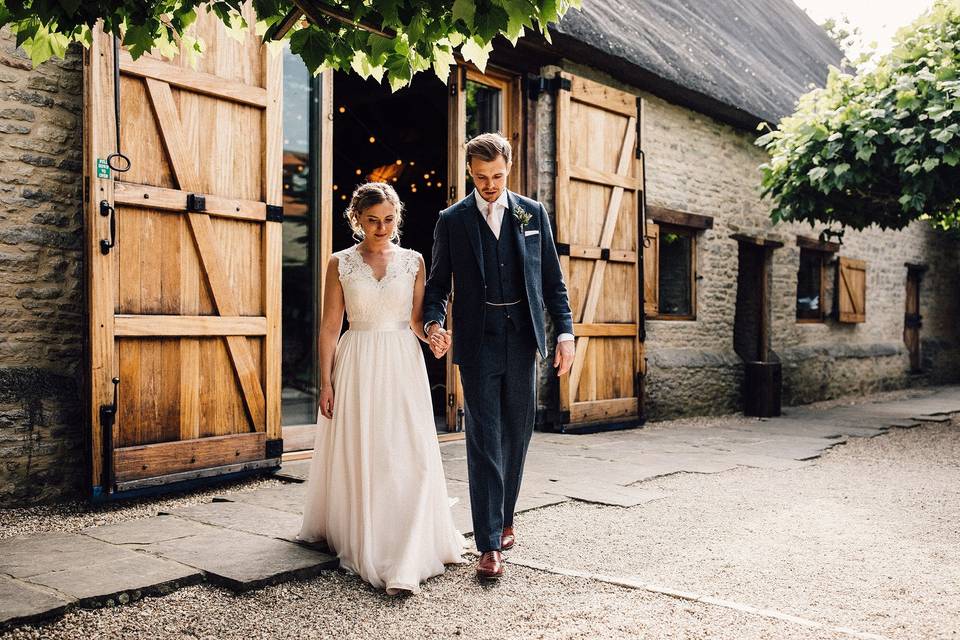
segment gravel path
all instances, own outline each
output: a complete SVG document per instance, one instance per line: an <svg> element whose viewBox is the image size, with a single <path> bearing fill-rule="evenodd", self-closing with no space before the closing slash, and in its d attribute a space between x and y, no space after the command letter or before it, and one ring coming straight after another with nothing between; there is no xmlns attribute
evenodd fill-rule
<svg viewBox="0 0 960 640"><path fill-rule="evenodd" d="M959 638L960 622L960 427L947 424L895 431L874 439L854 439L807 467L784 472L745 468L714 475L680 474L642 483L671 496L630 510L572 502L518 516L519 543L510 558L616 576L633 576L643 581L712 596L894 638ZM560 531L565 544L556 544Z"/></svg>
<svg viewBox="0 0 960 640"><path fill-rule="evenodd" d="M472 567L461 567L429 582L418 597L391 599L373 591L355 578L334 572L309 581L287 583L240 596L207 586L189 587L162 598L148 598L128 606L98 611L77 611L46 627L24 627L2 636L11 640L35 639L120 638L127 640L166 638L240 639L321 638L390 640L394 639L455 638L493 640L563 639L606 640L630 639L803 640L810 639L849 640L849 636L820 632L784 622L583 579L560 577L519 567L510 567L510 574L497 588L482 587L474 580Z"/></svg>

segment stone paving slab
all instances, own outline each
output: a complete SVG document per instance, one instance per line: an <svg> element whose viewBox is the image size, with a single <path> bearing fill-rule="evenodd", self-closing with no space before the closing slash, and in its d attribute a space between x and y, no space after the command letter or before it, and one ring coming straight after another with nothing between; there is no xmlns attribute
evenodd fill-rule
<svg viewBox="0 0 960 640"><path fill-rule="evenodd" d="M302 518L300 514L243 502L218 501L209 503L198 504L171 510L168 514L208 524L284 540L297 543L296 536L301 526ZM166 511L159 514L166 515Z"/></svg>
<svg viewBox="0 0 960 640"><path fill-rule="evenodd" d="M276 478L301 482L305 482L309 474L310 467L312 461L308 459L286 462L282 463L281 468L273 474Z"/></svg>
<svg viewBox="0 0 960 640"><path fill-rule="evenodd" d="M16 578L35 586L45 587L72 603L82 606L97 605L123 596L134 600L145 593L165 592L201 580L201 574L196 570L173 561L147 555L82 534L44 534L0 540L0 573Z"/></svg>
<svg viewBox="0 0 960 640"><path fill-rule="evenodd" d="M247 590L292 577L309 576L338 565L336 558L307 546L235 529L199 522L174 515L160 515L155 517L86 529L85 533L127 547L181 563L202 571L212 582L223 584L237 591ZM235 510L233 523L239 523L240 519ZM229 519L224 510L220 516L225 521ZM234 503L216 503L230 505Z"/></svg>
<svg viewBox="0 0 960 640"><path fill-rule="evenodd" d="M194 568L170 560L130 551L125 557L113 561L80 567L74 567L30 577L29 582L50 588L74 598L79 606L103 605L109 601L119 602L135 600L144 595L161 594L202 581L202 574Z"/></svg>
<svg viewBox="0 0 960 640"><path fill-rule="evenodd" d="M339 564L336 558L305 546L236 530L210 526L211 531L182 538L165 540L142 546L144 551L200 569L211 582L221 584L237 591L244 591L294 578L310 577L326 569L336 568Z"/></svg>
<svg viewBox="0 0 960 640"><path fill-rule="evenodd" d="M0 631L20 625L62 615L74 601L74 599L8 576L0 575Z"/></svg>
<svg viewBox="0 0 960 640"><path fill-rule="evenodd" d="M213 501L226 501L247 503L298 514L302 515L306 497L307 484L301 481L285 483L283 486L267 488L244 492L229 493L215 497Z"/></svg>
<svg viewBox="0 0 960 640"><path fill-rule="evenodd" d="M211 530L208 525L168 515L160 515L152 517L93 527L82 530L83 535L116 545L128 545L132 547L144 546L159 542L181 539L207 532Z"/></svg>

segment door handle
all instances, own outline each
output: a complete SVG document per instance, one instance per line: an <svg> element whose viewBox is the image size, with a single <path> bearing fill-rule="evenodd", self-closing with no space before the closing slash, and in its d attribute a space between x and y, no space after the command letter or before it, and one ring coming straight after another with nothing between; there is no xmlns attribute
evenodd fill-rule
<svg viewBox="0 0 960 640"><path fill-rule="evenodd" d="M116 212L114 207L106 200L100 200L100 216L109 216L110 240L100 239L100 245L101 253L106 256L116 244Z"/></svg>

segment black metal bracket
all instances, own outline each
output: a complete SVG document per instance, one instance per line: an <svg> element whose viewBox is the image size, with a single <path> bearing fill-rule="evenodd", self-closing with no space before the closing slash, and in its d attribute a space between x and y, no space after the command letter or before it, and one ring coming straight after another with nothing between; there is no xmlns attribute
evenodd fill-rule
<svg viewBox="0 0 960 640"><path fill-rule="evenodd" d="M102 486L105 491L111 491L113 486L113 428L116 418L118 403L118 386L120 381L120 377L115 377L111 379L114 386L112 404L106 405L101 405L99 413L101 430L102 468Z"/></svg>
<svg viewBox="0 0 960 640"><path fill-rule="evenodd" d="M282 205L268 205L266 207L266 221L271 222L278 222L282 223L284 218L283 209Z"/></svg>
<svg viewBox="0 0 960 640"><path fill-rule="evenodd" d="M641 120L642 112L642 98L638 96L636 99L636 109L637 113L635 129L636 129L635 157L638 159L642 158L643 153L641 148L642 140L641 136L642 130L642 124Z"/></svg>
<svg viewBox="0 0 960 640"><path fill-rule="evenodd" d="M566 243L556 243L556 249L558 255L570 255L570 245Z"/></svg>
<svg viewBox="0 0 960 640"><path fill-rule="evenodd" d="M278 458L282 457L283 451L283 442L282 437L278 439L271 439L266 441L265 446L265 454L266 458Z"/></svg>
<svg viewBox="0 0 960 640"><path fill-rule="evenodd" d="M551 78L545 78L541 76L528 77L527 89L527 93L530 100L538 100L541 93L548 93L555 96L559 90L571 91L572 85L569 78L564 78L558 74Z"/></svg>
<svg viewBox="0 0 960 640"><path fill-rule="evenodd" d="M602 248L601 250L601 254L600 259L605 261L609 261L610 259L610 249L608 248Z"/></svg>
<svg viewBox="0 0 960 640"><path fill-rule="evenodd" d="M101 253L106 256L116 244L116 212L114 207L105 199L100 201L99 208L100 215L105 217L109 215L110 240L100 239L100 245Z"/></svg>
<svg viewBox="0 0 960 640"><path fill-rule="evenodd" d="M187 196L186 208L188 212L202 212L206 210L205 203L205 198L204 196L192 193L188 193Z"/></svg>

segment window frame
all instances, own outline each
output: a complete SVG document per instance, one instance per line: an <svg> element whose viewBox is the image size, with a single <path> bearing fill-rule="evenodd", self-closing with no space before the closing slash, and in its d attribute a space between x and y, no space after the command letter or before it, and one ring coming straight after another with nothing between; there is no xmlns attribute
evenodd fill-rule
<svg viewBox="0 0 960 640"><path fill-rule="evenodd" d="M671 223L656 221L659 226L657 256L657 269L658 279L663 270L662 265L662 253L659 244L664 234L669 233L675 233L689 237L690 241L689 262L690 284L690 314L665 314L660 309L660 302L662 298L658 282L657 309L656 315L646 316L651 320L682 321L695 321L697 317L697 289L696 284L698 279L697 268L697 245L699 228Z"/></svg>
<svg viewBox="0 0 960 640"><path fill-rule="evenodd" d="M806 247L800 247L800 252L798 258L798 265L797 269L798 279L797 287L799 288L799 275L804 253L811 254L818 258L819 288L818 296L819 304L818 312L816 317L802 317L800 314L799 301L799 289L795 294L795 319L797 324L821 324L826 322L827 316L825 309L825 301L827 270L826 268L830 253L827 251Z"/></svg>

